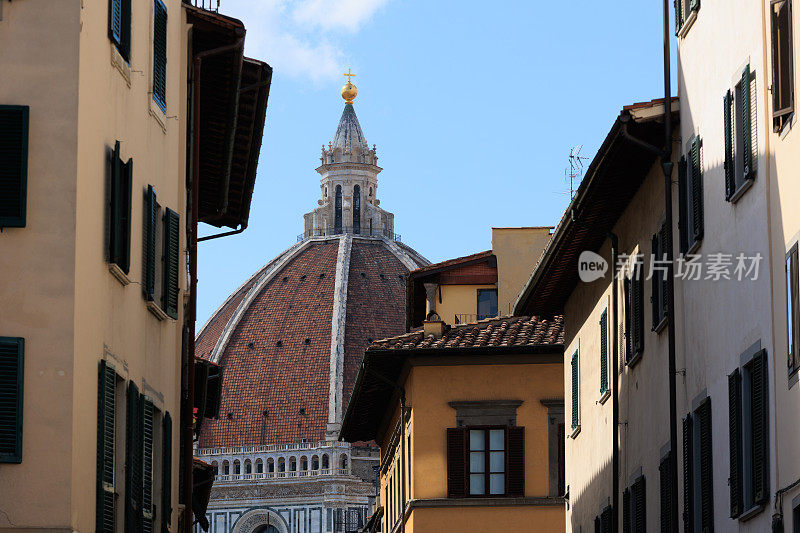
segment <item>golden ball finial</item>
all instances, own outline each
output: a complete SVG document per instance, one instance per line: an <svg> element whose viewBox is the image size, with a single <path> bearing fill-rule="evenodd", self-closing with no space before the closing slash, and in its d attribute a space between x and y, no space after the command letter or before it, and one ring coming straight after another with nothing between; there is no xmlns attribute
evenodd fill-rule
<svg viewBox="0 0 800 533"><path fill-rule="evenodd" d="M350 78L356 75L351 73L350 69L348 69L348 73L343 74L348 77L348 82L343 86L341 90L341 94L347 105L352 103L357 94L357 90L356 86L352 84Z"/></svg>

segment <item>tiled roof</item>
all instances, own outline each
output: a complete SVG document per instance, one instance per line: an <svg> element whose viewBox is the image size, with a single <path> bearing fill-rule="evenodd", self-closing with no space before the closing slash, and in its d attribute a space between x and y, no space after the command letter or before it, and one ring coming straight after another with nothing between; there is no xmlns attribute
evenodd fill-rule
<svg viewBox="0 0 800 533"><path fill-rule="evenodd" d="M559 316L550 319L535 317L513 317L509 316L479 321L475 323L454 326L445 331L441 338L436 338L432 335L425 336L422 330L415 331L398 336L377 341L370 346L368 350L404 350L430 348L439 348L443 349L456 348L499 347L518 347L554 344L564 344L563 317Z"/></svg>
<svg viewBox="0 0 800 533"><path fill-rule="evenodd" d="M623 110L626 111L643 108L652 107L659 105L663 105L664 98L658 98L650 101L640 102L635 103L628 105L623 106ZM677 96L673 96L671 100L672 102L680 100Z"/></svg>
<svg viewBox="0 0 800 533"><path fill-rule="evenodd" d="M441 270L447 267L456 266L460 265L460 264L485 258L488 258L492 256L492 250L488 250L473 254L447 260L437 263L433 263L424 267L412 271L412 275L424 274L424 273L435 270Z"/></svg>

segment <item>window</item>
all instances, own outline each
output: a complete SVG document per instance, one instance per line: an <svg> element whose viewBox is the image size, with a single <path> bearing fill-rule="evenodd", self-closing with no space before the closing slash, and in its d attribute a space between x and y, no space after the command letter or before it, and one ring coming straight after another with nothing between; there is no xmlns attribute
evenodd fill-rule
<svg viewBox="0 0 800 533"><path fill-rule="evenodd" d="M498 313L498 308L497 289L477 289L477 320L496 317Z"/></svg>
<svg viewBox="0 0 800 533"><path fill-rule="evenodd" d="M145 473L144 454L145 448L144 421L145 417L143 399L135 383L128 381L126 404L125 473L125 524L138 524L142 519L142 512L145 495Z"/></svg>
<svg viewBox="0 0 800 533"><path fill-rule="evenodd" d="M223 475L229 475L230 472L229 465L228 461L224 461L223 464Z"/></svg>
<svg viewBox="0 0 800 533"><path fill-rule="evenodd" d="M322 468L324 469L328 469L329 467L329 458L327 454L323 454L322 459Z"/></svg>
<svg viewBox="0 0 800 533"><path fill-rule="evenodd" d="M624 281L625 307L626 360L628 366L633 366L642 355L644 343L644 315L643 292L644 283L641 262L636 262L632 267L630 275L625 277Z"/></svg>
<svg viewBox="0 0 800 533"><path fill-rule="evenodd" d="M524 496L524 428L515 426L469 426L465 427L447 429L447 482L449 498L475 497Z"/></svg>
<svg viewBox="0 0 800 533"><path fill-rule="evenodd" d="M609 390L608 383L608 310L604 309L601 315L599 324L600 330L600 394L603 395Z"/></svg>
<svg viewBox="0 0 800 533"><path fill-rule="evenodd" d="M251 474L252 472L252 462L251 464L250 460L246 460L245 463L245 474Z"/></svg>
<svg viewBox="0 0 800 533"><path fill-rule="evenodd" d="M28 156L28 137L29 107L0 105L0 142L3 148L0 152L0 228L9 227L25 227L26 223L27 166Z"/></svg>
<svg viewBox="0 0 800 533"><path fill-rule="evenodd" d="M274 460L270 458L270 459L267 460L267 469L268 473L274 473L275 471L275 467Z"/></svg>
<svg viewBox="0 0 800 533"><path fill-rule="evenodd" d="M766 504L769 500L768 399L768 374L766 349L756 352L751 360L728 376L729 400L730 470L730 513L732 518L738 517L754 507Z"/></svg>
<svg viewBox="0 0 800 533"><path fill-rule="evenodd" d="M684 505L683 518L684 522L691 530L700 532L713 530L713 472L712 449L711 399L706 397L693 413L687 414L683 421L683 461Z"/></svg>
<svg viewBox="0 0 800 533"><path fill-rule="evenodd" d="M347 469L348 467L348 459L347 455L342 455L341 458L341 468L343 469Z"/></svg>
<svg viewBox="0 0 800 533"><path fill-rule="evenodd" d="M314 470L318 470L319 468L319 460L317 456L315 455L316 456L312 456L311 465L311 469Z"/></svg>
<svg viewBox="0 0 800 533"><path fill-rule="evenodd" d="M692 252L702 239L704 230L703 205L702 145L701 137L695 136L690 142L688 158L682 157L678 164L679 180L679 225L681 252L686 253Z"/></svg>
<svg viewBox="0 0 800 533"><path fill-rule="evenodd" d="M729 90L724 97L724 113L725 157L724 162L726 193L726 200L735 201L738 197L739 192L755 178L755 162L757 157L755 129L756 99L754 84L755 78L747 65L743 70L740 81L736 85L733 91Z"/></svg>
<svg viewBox="0 0 800 533"><path fill-rule="evenodd" d="M341 185L337 185L335 191L335 202L334 225L334 230L335 234L340 234L342 231L342 190Z"/></svg>
<svg viewBox="0 0 800 533"><path fill-rule="evenodd" d="M795 373L800 367L800 356L798 353L798 337L800 322L800 317L798 317L798 305L800 301L798 297L798 245L796 242L786 256L786 293L787 333L787 362L790 375Z"/></svg>
<svg viewBox="0 0 800 533"><path fill-rule="evenodd" d="M261 475L264 471L264 467L262 459L260 459L260 458L256 460L256 473Z"/></svg>
<svg viewBox="0 0 800 533"><path fill-rule="evenodd" d="M646 533L646 496L645 477L640 475L633 483L629 489L625 489L623 493L623 533Z"/></svg>
<svg viewBox="0 0 800 533"><path fill-rule="evenodd" d="M113 367L102 360L99 365L98 388L97 479L96 508L96 531L113 533L115 529L115 478L116 400L116 373Z"/></svg>
<svg viewBox="0 0 800 533"><path fill-rule="evenodd" d="M672 458L672 453L668 452L662 459L659 466L660 494L660 524L662 532L673 532L671 509L672 503L672 485L670 469Z"/></svg>
<svg viewBox="0 0 800 533"><path fill-rule="evenodd" d="M300 467L301 471L307 471L308 469L308 461L306 457L304 456L302 456L300 462Z"/></svg>
<svg viewBox="0 0 800 533"><path fill-rule="evenodd" d="M111 155L110 209L109 210L109 244L108 257L109 263L114 264L123 274L128 275L130 264L131 216L132 158L124 164L120 157L120 144L117 140Z"/></svg>
<svg viewBox="0 0 800 533"><path fill-rule="evenodd" d="M578 350L576 350L571 359L571 409L572 423L571 427L573 432L580 427L580 408L579 403L580 399L579 388L579 363Z"/></svg>
<svg viewBox="0 0 800 533"><path fill-rule="evenodd" d="M676 34L679 33L692 14L696 13L700 7L700 0L674 0L676 29Z"/></svg>
<svg viewBox="0 0 800 533"><path fill-rule="evenodd" d="M167 33L167 12L166 7L161 0L154 0L154 23L153 46L153 99L162 111L166 112L166 55Z"/></svg>
<svg viewBox="0 0 800 533"><path fill-rule="evenodd" d="M165 313L172 318L176 320L178 313L179 291L180 291L179 282L180 236L180 219L178 214L166 207L163 221L164 225L163 254L163 268L164 272L163 279L162 307Z"/></svg>
<svg viewBox="0 0 800 533"><path fill-rule="evenodd" d="M353 228L354 233L359 234L361 225L361 201L360 186L356 184L353 189Z"/></svg>
<svg viewBox="0 0 800 533"><path fill-rule="evenodd" d="M163 428L162 435L162 459L161 466L162 472L161 479L161 508L158 512L161 513L161 532L169 532L172 514L172 422L170 412L165 412L163 417L162 424Z"/></svg>
<svg viewBox="0 0 800 533"><path fill-rule="evenodd" d="M24 339L16 337L0 337L0 375L2 379L0 383L0 463L21 463L22 459L23 380L24 362Z"/></svg>
<svg viewBox="0 0 800 533"><path fill-rule="evenodd" d="M290 465L289 469L291 472L295 472L297 468L296 458L295 457L291 457L293 458L290 458Z"/></svg>
<svg viewBox="0 0 800 533"><path fill-rule="evenodd" d="M602 511L601 514L595 517L595 533L612 533L612 510L610 506L606 506Z"/></svg>
<svg viewBox="0 0 800 533"><path fill-rule="evenodd" d="M234 463L234 475L240 475L241 473L241 464L239 460L235 460Z"/></svg>
<svg viewBox="0 0 800 533"><path fill-rule="evenodd" d="M652 307L652 331L661 331L667 317L667 308L668 304L667 299L668 284L666 263L667 253L669 246L668 241L669 237L666 222L663 222L657 233L652 236L652 259L654 263L651 268L652 275L651 279L652 283L651 303Z"/></svg>
<svg viewBox="0 0 800 533"><path fill-rule="evenodd" d="M126 61L130 60L131 15L131 0L109 0L109 37L116 47L120 54Z"/></svg>
<svg viewBox="0 0 800 533"><path fill-rule="evenodd" d="M773 113L773 127L776 132L780 132L793 114L794 106L794 83L792 29L791 25L792 17L792 9L791 0L771 0L772 77Z"/></svg>
<svg viewBox="0 0 800 533"><path fill-rule="evenodd" d="M157 266L156 255L158 235L158 218L159 206L157 202L156 192L152 185L148 185L145 195L143 217L145 241L143 245L143 256L144 284L142 285L143 295L146 301L153 301L155 298L155 293L157 285L156 280L158 274L164 275Z"/></svg>

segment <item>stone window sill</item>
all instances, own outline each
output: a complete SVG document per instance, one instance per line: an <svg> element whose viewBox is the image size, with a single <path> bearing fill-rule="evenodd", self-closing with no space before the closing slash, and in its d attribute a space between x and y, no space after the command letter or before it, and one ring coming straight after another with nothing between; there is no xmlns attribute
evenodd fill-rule
<svg viewBox="0 0 800 533"><path fill-rule="evenodd" d="M741 514L738 518L739 522L744 522L748 521L756 516L762 512L765 508L765 504L758 504L753 506L749 509Z"/></svg>
<svg viewBox="0 0 800 533"><path fill-rule="evenodd" d="M111 274L124 286L130 285L131 281L129 277L123 272L119 266L114 263L109 263L108 268Z"/></svg>
<svg viewBox="0 0 800 533"><path fill-rule="evenodd" d="M573 429L571 434L568 436L573 439L574 439L577 437L581 430L581 425L579 424Z"/></svg>
<svg viewBox="0 0 800 533"><path fill-rule="evenodd" d="M111 51L111 57L110 59L111 63L123 78L128 88L131 88L131 68L129 63L122 57L114 43L110 43Z"/></svg>
<svg viewBox="0 0 800 533"><path fill-rule="evenodd" d="M167 127L166 125L167 117L165 113L159 106L152 97L152 93L150 93L150 99L149 114L153 117L160 127L163 133L166 134L167 132Z"/></svg>
<svg viewBox="0 0 800 533"><path fill-rule="evenodd" d="M698 10L693 10L685 21L678 33L678 38L685 38L695 21L696 21L697 17Z"/></svg>
<svg viewBox="0 0 800 533"><path fill-rule="evenodd" d="M735 203L743 196L746 191L750 189L754 182L754 178L749 178L741 184L730 198L729 200L731 203Z"/></svg>
<svg viewBox="0 0 800 533"><path fill-rule="evenodd" d="M663 331L666 326L668 322L666 314L665 315L665 316L661 318L661 319L658 324L653 327L652 332L653 330L656 334L660 334Z"/></svg>
<svg viewBox="0 0 800 533"><path fill-rule="evenodd" d="M153 301L147 301L146 304L148 310L160 321L165 320L169 318L167 314Z"/></svg>
<svg viewBox="0 0 800 533"><path fill-rule="evenodd" d="M601 405L605 403L611 395L611 389L607 388L602 394L598 402Z"/></svg>

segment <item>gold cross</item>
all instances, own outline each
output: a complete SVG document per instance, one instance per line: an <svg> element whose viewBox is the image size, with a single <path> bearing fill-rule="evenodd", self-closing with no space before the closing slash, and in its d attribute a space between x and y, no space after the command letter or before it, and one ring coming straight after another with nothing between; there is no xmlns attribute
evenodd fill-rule
<svg viewBox="0 0 800 533"><path fill-rule="evenodd" d="M343 74L343 75L348 77L348 83L351 83L351 76L357 76L349 71L352 69L348 68L348 73Z"/></svg>

